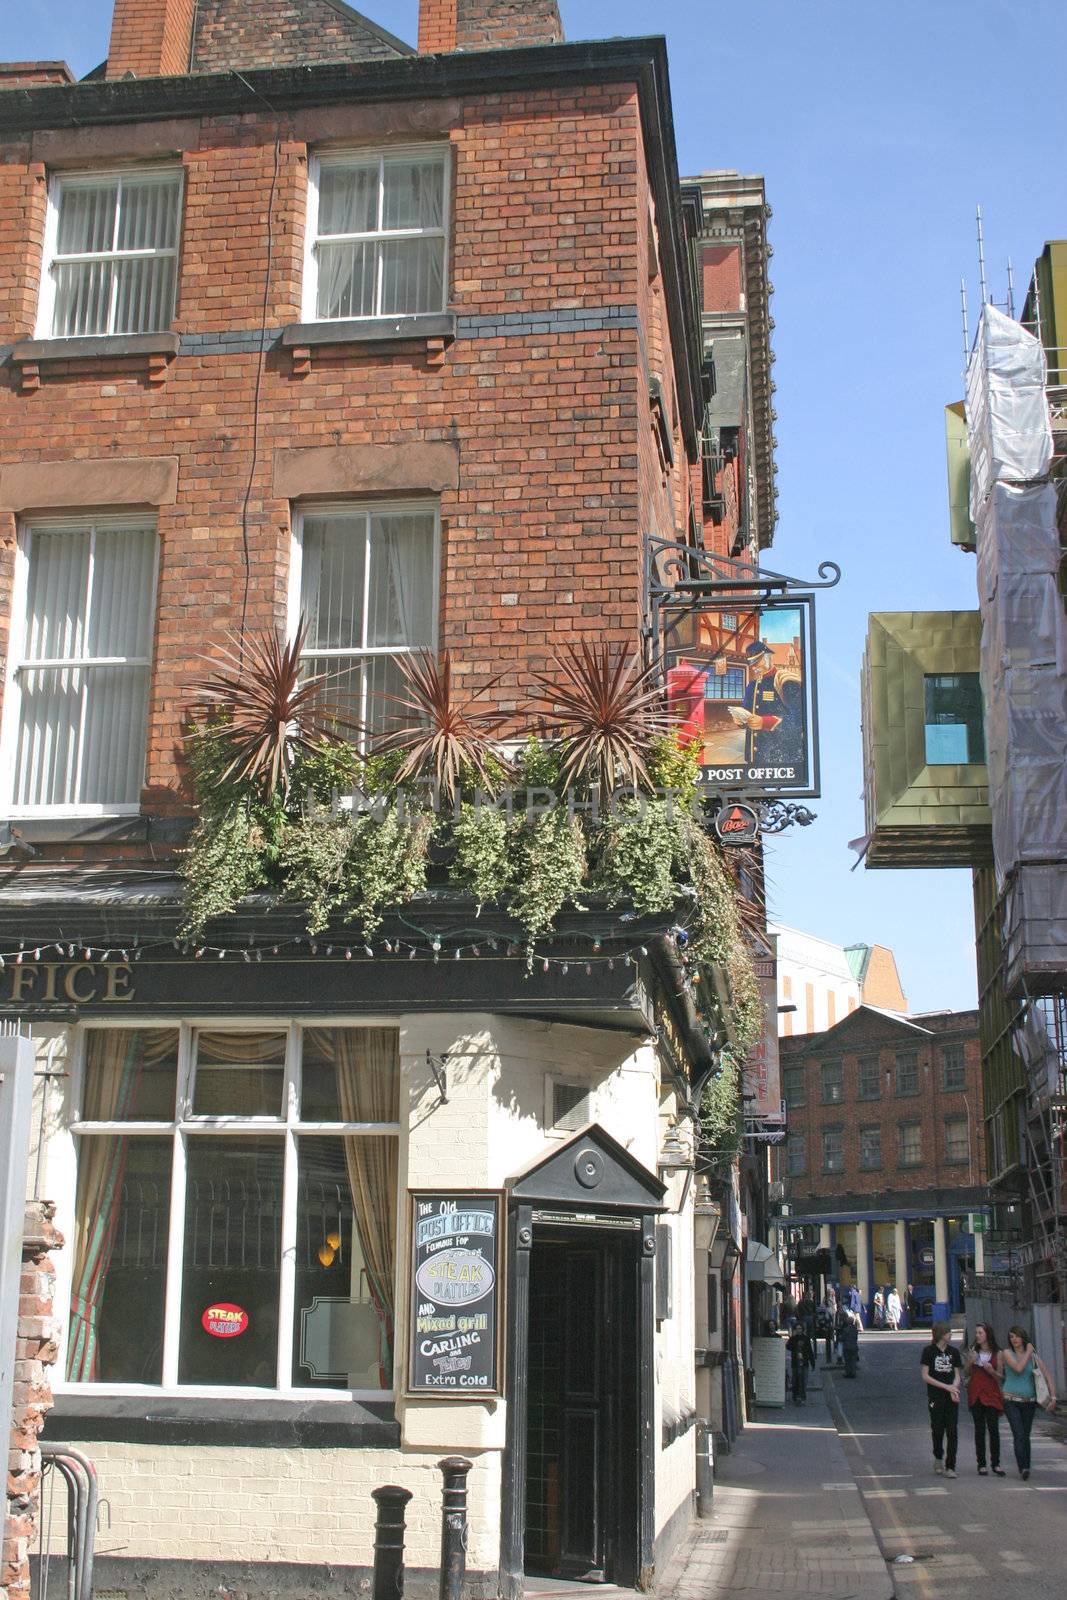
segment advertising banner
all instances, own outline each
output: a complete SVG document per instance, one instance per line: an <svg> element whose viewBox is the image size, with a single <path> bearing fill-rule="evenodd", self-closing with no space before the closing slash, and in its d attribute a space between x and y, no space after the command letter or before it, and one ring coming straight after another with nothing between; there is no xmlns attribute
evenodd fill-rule
<svg viewBox="0 0 1067 1600"><path fill-rule="evenodd" d="M758 601L717 597L701 601L673 631L667 664L667 699L685 738L700 743L703 784L711 789L742 789L763 792L812 792L815 776L811 731L813 723L812 640L813 613L810 598Z"/></svg>
<svg viewBox="0 0 1067 1600"><path fill-rule="evenodd" d="M768 1142L777 1142L785 1135L785 1116L782 1099L777 1024L777 983L774 961L757 961L756 966L764 1007L764 1025L760 1039L749 1051L744 1064L743 1081L745 1128L748 1137Z"/></svg>
<svg viewBox="0 0 1067 1600"><path fill-rule="evenodd" d="M493 1192L413 1193L412 1197L410 1283L409 1392L458 1398L500 1394L499 1353L501 1304L501 1199Z"/></svg>

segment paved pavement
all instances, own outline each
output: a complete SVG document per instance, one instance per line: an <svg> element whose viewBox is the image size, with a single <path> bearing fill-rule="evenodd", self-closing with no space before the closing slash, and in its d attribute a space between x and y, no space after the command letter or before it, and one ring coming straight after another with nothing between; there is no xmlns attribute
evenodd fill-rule
<svg viewBox="0 0 1067 1600"><path fill-rule="evenodd" d="M747 1600L975 1600L1062 1600L1067 1539L1067 1423L1041 1415L1034 1428L1032 1478L1024 1484L1016 1472L1007 1424L1001 1423L1003 1478L977 1476L971 1418L961 1405L957 1480L934 1475L924 1389L919 1376L919 1355L930 1334L921 1331L865 1335L861 1343L861 1368L855 1381L819 1369L817 1389L805 1409L761 1410L739 1439L732 1453L717 1460L713 1518L697 1523L656 1589L660 1600L723 1600L737 1593Z"/></svg>
<svg viewBox="0 0 1067 1600"><path fill-rule="evenodd" d="M759 1410L758 1420L747 1425L731 1453L716 1461L713 1517L696 1524L656 1588L660 1600L714 1600L739 1593L749 1600L892 1600L894 1591L865 1506L854 1481L822 1387L810 1388L807 1406Z"/></svg>

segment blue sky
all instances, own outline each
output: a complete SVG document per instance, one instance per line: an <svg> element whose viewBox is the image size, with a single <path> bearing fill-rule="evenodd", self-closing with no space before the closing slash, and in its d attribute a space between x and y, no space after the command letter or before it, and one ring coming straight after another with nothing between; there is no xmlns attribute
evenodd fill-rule
<svg viewBox="0 0 1067 1600"><path fill-rule="evenodd" d="M973 559L948 544L942 406L961 395L960 278L967 277L973 330L977 286L974 205L983 206L990 288L1003 297L1006 259L1012 257L1020 294L1044 240L1067 233L1056 63L1067 48L1067 5L1057 0L756 0L561 0L564 26L571 40L664 31L671 58L676 135L682 174L723 167L765 174L772 219L780 526L767 565L807 578L829 557L845 570L841 586L819 600L819 646L823 787L816 823L770 845L768 863L772 912L782 920L836 941L884 943L893 947L913 1010L969 1006L976 1000L969 873L854 871L847 841L863 833L858 676L869 610L967 608L976 604ZM8 0L0 47L9 58L63 58L81 75L106 55L111 0ZM416 0L366 0L365 13L403 38L415 39Z"/></svg>

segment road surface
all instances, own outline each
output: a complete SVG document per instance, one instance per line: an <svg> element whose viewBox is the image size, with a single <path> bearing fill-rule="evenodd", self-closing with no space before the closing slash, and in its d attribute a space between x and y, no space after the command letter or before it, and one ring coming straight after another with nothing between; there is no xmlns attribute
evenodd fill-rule
<svg viewBox="0 0 1067 1600"><path fill-rule="evenodd" d="M845 1380L839 1368L823 1380L849 1463L901 1600L1005 1600L1018 1594L1028 1600L1062 1600L1067 1590L1067 1433L1056 1420L1034 1424L1031 1480L1022 1482L1015 1465L1008 1423L1001 1421L1001 1458L1006 1477L977 1476L973 1427L965 1403L960 1403L958 1478L952 1481L935 1475L919 1359L928 1331L866 1334L861 1341L861 1368L856 1380ZM898 1555L914 1556L910 1565L894 1561Z"/></svg>

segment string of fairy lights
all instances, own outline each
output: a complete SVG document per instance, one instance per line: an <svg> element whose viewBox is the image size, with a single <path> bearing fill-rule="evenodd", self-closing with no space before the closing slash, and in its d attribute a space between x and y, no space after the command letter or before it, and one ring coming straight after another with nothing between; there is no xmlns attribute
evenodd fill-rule
<svg viewBox="0 0 1067 1600"><path fill-rule="evenodd" d="M361 964L384 961L397 962L526 961L531 970L591 976L595 966L634 968L649 955L649 942L661 938L669 942L685 972L684 986L695 991L700 976L688 950L691 935L681 922L645 930L640 943L629 942L623 923L634 914L623 913L613 924L555 934L557 942L565 941L570 948L563 955L537 948L528 956L526 944L510 936L473 929L443 930L408 924L410 931L400 936L350 940L304 934L270 938L249 934L243 941L222 943L178 938L100 942L78 938L19 943L18 947L0 952L0 968L45 962L127 963L177 956L183 960L261 963L266 959L293 957Z"/></svg>

